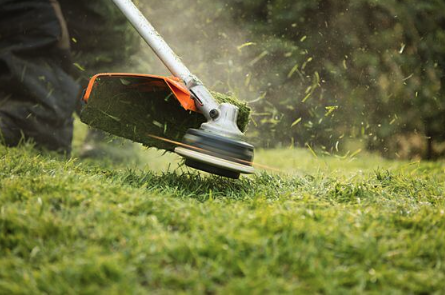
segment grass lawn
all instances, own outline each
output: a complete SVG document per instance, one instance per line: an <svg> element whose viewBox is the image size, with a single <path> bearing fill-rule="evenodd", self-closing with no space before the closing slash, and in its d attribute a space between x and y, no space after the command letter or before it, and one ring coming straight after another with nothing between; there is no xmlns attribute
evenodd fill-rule
<svg viewBox="0 0 445 295"><path fill-rule="evenodd" d="M27 146L10 150L0 146L0 294L56 294L179 293L363 293L442 293L445 289L445 163L390 162L371 155L360 154L354 158L314 157L309 151L290 149L258 151L257 162L277 168L283 172L263 171L254 176L235 181L174 169L178 159L172 155L161 157L159 152L143 151L138 162L125 165L94 161L62 160L50 155L40 155Z"/></svg>

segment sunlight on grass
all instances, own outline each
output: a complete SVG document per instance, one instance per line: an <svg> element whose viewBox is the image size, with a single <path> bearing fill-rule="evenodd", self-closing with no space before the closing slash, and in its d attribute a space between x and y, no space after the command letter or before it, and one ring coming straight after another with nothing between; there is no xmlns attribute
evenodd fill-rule
<svg viewBox="0 0 445 295"><path fill-rule="evenodd" d="M172 166L178 163L178 157L150 150L136 149L140 162L115 164L100 160L61 159L53 154L40 155L29 146L10 149L0 146L0 294L147 293L248 293L254 289L259 293L381 293L430 293L439 292L445 288L445 255L445 167L445 163L393 162L362 153L354 159L340 159L333 157L314 157L309 151L300 149L257 150L257 162L285 170L283 174L265 172L235 180L201 174L188 170L174 172ZM81 146L82 136L77 134L76 145Z"/></svg>

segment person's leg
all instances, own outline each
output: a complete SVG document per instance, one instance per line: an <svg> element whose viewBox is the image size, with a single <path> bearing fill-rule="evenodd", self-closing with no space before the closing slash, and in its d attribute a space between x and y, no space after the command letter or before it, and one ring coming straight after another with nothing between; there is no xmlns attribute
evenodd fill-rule
<svg viewBox="0 0 445 295"><path fill-rule="evenodd" d="M38 147L69 153L71 149L71 144L73 128L73 120L72 116L80 88L69 74L69 69L71 65L68 33L60 9L56 0L0 0L0 139L5 145L16 146L21 139L32 139Z"/></svg>

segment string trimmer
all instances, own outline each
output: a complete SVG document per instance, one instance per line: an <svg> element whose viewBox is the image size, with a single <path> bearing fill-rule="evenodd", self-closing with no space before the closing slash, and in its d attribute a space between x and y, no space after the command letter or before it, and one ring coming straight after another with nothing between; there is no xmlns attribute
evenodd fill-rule
<svg viewBox="0 0 445 295"><path fill-rule="evenodd" d="M211 173L236 179L242 174L255 173L252 165L254 150L253 146L245 142L243 133L248 121L248 112L245 105L222 95L214 96L195 75L193 75L134 4L129 0L113 0L146 42L174 76L166 77L136 74L98 74L91 79L83 97L85 105L81 113L81 120L89 125L119 136L148 145L173 151L185 158L185 164L190 167ZM153 138L171 138L173 141L154 142ZM170 144L175 140L183 138L181 144ZM243 108L242 116L238 119L239 107Z"/></svg>

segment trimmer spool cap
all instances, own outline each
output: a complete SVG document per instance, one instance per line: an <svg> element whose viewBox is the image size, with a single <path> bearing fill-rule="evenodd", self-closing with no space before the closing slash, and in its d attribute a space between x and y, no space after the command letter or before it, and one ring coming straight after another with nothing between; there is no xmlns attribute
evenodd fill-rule
<svg viewBox="0 0 445 295"><path fill-rule="evenodd" d="M254 170L252 164L254 153L254 147L243 141L225 137L198 129L189 129L184 137L184 146L175 148L175 152L182 156L186 159L185 164L190 167L214 174L235 179L239 178L240 174L253 174Z"/></svg>

